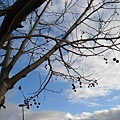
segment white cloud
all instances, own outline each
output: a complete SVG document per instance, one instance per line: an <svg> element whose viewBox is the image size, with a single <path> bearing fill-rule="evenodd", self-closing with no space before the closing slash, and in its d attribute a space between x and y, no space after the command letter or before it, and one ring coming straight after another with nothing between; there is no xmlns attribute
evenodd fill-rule
<svg viewBox="0 0 120 120"><path fill-rule="evenodd" d="M82 100L82 99L86 99L95 97L108 95L110 91L105 89L99 88L95 87L97 88L88 88L90 89L83 87L85 88L78 88L77 87L76 92L74 92L71 90L67 90L65 94L69 96L68 97L71 101L72 102L78 102Z"/></svg>
<svg viewBox="0 0 120 120"><path fill-rule="evenodd" d="M90 88L86 87L88 86L88 84L84 84L82 88L79 88L79 83L74 83L76 87L76 92L73 92L72 87L72 85L70 86L68 90L65 91L64 95L68 98L69 102L75 103L76 102L83 103L83 98L84 100L84 104L87 104L89 106L99 106L98 101L97 103L89 101L89 99L94 98L100 97L104 97L109 95L114 92L112 91L115 90L120 90L120 85L118 81L119 79L120 70L119 69L120 64L119 63L115 63L112 59L113 59L113 55L109 53L109 55L107 52L106 56L108 59L108 64L106 64L103 58L104 58L103 56L99 57L79 58L78 61L75 62L73 66L74 66L76 69L79 65L82 70L83 67L84 75L87 75L94 74L90 77L97 78L95 79L102 78L98 81L98 85L95 86L97 87ZM65 68L58 63L56 63L54 68L59 71L63 71L61 72L65 73ZM67 60L67 56L65 54L65 60ZM81 70L78 70L79 73L81 73ZM117 95L114 99L118 98ZM74 55L73 58L74 59L75 59ZM72 84L72 83L73 82L69 83Z"/></svg>
<svg viewBox="0 0 120 120"><path fill-rule="evenodd" d="M5 105L8 107L6 109L2 109L1 107L0 116L0 120L16 120L18 119L16 118L21 119L21 109L17 107L18 106L12 103L9 103Z"/></svg>
<svg viewBox="0 0 120 120"><path fill-rule="evenodd" d="M86 119L93 120L119 120L120 116L120 106L117 106L117 107L109 109L96 111L92 113L86 112L84 112L80 114L72 115L71 113L67 113L58 111L45 111L35 112L31 110L27 110L25 109L24 111L25 115L25 119L28 120L56 120L83 120L84 119L88 120ZM1 109L0 114L0 120L18 120L22 119L22 115L21 108L20 109L17 105L10 103L7 104L7 109L3 110L4 109Z"/></svg>
<svg viewBox="0 0 120 120"><path fill-rule="evenodd" d="M112 119L117 120L119 120L120 116L120 107L116 107L118 108L112 108L109 110L103 110L94 112L89 118L91 118L92 120L92 118L97 120L101 119L102 120L114 120Z"/></svg>
<svg viewBox="0 0 120 120"><path fill-rule="evenodd" d="M97 78L95 79L102 78L98 81L98 85L96 85L96 87L91 88L87 88L88 84L83 85L83 87L81 88L79 88L79 83L75 83L76 88L76 92L73 92L72 88L70 86L70 89L66 90L65 94L68 98L70 102L81 102L83 98L84 99L86 100L90 98L101 97L109 95L114 91L112 90L120 90L120 85L118 81L119 79L120 70L119 69L120 64L114 63L112 60L112 55L109 54L108 59L108 64L105 64L105 62L102 57L96 57L84 58L84 60L82 61L78 60L75 66L79 63L79 64L83 70L85 75L93 74L92 77ZM59 68L60 70L60 67Z"/></svg>
<svg viewBox="0 0 120 120"><path fill-rule="evenodd" d="M25 119L28 120L65 120L67 116L66 113L57 111L47 111L35 112L31 110L28 110L24 109ZM17 107L19 106L11 103L7 103L7 106L6 104L7 108L5 109L1 109L0 114L0 120L21 120L22 118L22 113L21 108Z"/></svg>
<svg viewBox="0 0 120 120"><path fill-rule="evenodd" d="M26 114L26 119L31 120L35 119L33 120L40 120L38 119L45 120L58 120L56 119L60 120L64 120L65 116L65 113L64 113L57 111L44 111L40 112L36 112L38 113L32 112L30 112Z"/></svg>
<svg viewBox="0 0 120 120"><path fill-rule="evenodd" d="M74 115L72 120L119 120L120 116L120 106L119 106L115 108L112 108L108 110L107 109L105 110L96 111L92 113L86 112L84 112L80 114Z"/></svg>
<svg viewBox="0 0 120 120"><path fill-rule="evenodd" d="M115 101L120 99L120 98L119 94L118 96L113 96L113 98L111 99L107 99L108 103L109 102Z"/></svg>

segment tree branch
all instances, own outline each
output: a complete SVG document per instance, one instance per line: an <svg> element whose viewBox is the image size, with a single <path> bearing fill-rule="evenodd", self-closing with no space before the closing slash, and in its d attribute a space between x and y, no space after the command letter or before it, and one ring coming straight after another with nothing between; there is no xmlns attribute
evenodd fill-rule
<svg viewBox="0 0 120 120"><path fill-rule="evenodd" d="M24 18L25 18L34 10L43 4L46 0L36 0L38 1L34 0L17 0L13 6L11 8L5 18L1 26L0 31L0 49L6 41L7 41L10 36L10 35L12 32L16 27L18 25L22 22Z"/></svg>
<svg viewBox="0 0 120 120"><path fill-rule="evenodd" d="M49 0L45 6L43 10L39 16L38 17L38 18L35 23L33 27L29 33L27 38L26 36L26 38L22 43L18 51L11 61L7 68L6 68L8 71L9 73L10 71L17 61L21 55L27 42L28 42L29 38L34 32L36 28L39 23L39 21L45 10L49 4L50 2L50 0Z"/></svg>
<svg viewBox="0 0 120 120"><path fill-rule="evenodd" d="M63 41L59 41L61 42L57 42L59 43L57 44L48 52L42 57L35 62L28 66L24 68L24 69L14 76L8 81L9 83L10 85L11 83L11 87L14 86L15 83L19 81L22 77L24 77L30 72L35 69L45 61L57 50L58 50L59 46L63 43ZM83 15L82 13L78 19L71 27L66 33L64 37L61 39L66 39L71 32L75 29L81 19L82 19ZM88 11L91 5L94 0L91 0L90 4L88 6L85 10L84 14Z"/></svg>

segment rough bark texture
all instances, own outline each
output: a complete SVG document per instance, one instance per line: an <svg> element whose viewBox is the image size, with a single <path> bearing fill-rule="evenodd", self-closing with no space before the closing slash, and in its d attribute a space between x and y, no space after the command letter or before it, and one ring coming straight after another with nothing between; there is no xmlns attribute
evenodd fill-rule
<svg viewBox="0 0 120 120"><path fill-rule="evenodd" d="M16 27L18 25L23 21L25 17L26 17L34 10L43 4L46 0L17 0L17 2L11 7L6 16L7 17L5 17L0 29L0 48L2 47L5 42L9 39L10 35L12 32Z"/></svg>

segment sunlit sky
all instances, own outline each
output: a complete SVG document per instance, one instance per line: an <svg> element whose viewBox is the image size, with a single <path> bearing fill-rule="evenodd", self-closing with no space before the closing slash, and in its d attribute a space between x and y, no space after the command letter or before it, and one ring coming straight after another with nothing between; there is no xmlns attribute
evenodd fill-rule
<svg viewBox="0 0 120 120"><path fill-rule="evenodd" d="M72 82L64 81L61 77L57 80L51 80L47 87L47 89L52 90L55 92L48 91L44 91L39 95L39 99L36 100L41 103L38 109L34 104L29 110L25 108L24 107L25 119L26 120L68 120L68 118L74 120L86 119L99 120L119 120L120 116L120 82L119 84L120 76L120 63L115 63L113 60L113 54L108 52L107 55L108 60L108 64L106 64L102 56L98 57L85 57L81 59L75 64L77 67L78 63L82 69L83 68L84 71L86 75L92 74L96 79L100 78L97 85L94 87L90 88L89 89L87 84L83 85L84 86L80 89L77 83L76 86L76 91L75 93L72 89ZM39 83L41 78L42 80L44 76L45 78L45 73L44 69L37 68L37 69L33 71L15 85L13 89L9 91L6 95L6 109L1 109L0 112L0 120L22 120L22 111L20 107L17 105L25 103L24 102L24 98L21 91L17 88L22 85L22 90L24 94L26 97L39 88ZM24 61L26 60L21 59L18 64L12 72L13 75L21 65L25 65ZM63 67L60 67L62 66L56 64L55 67L61 71L64 71ZM120 53L116 53L116 57L120 60ZM40 69L40 73L41 77L39 78L38 70ZM56 7L53 9L58 9L56 4ZM31 101L32 105L34 102ZM62 0L60 0L61 3Z"/></svg>

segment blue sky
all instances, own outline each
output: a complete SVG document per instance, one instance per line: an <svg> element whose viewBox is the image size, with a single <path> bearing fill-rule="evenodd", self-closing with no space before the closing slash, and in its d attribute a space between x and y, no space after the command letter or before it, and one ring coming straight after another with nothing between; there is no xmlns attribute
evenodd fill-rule
<svg viewBox="0 0 120 120"><path fill-rule="evenodd" d="M86 84L82 89L78 88L76 93L74 92L73 92L71 84L72 83L60 81L51 82L48 86L47 88L53 88L51 89L60 91L62 89L61 93L44 92L40 95L39 99L41 103L40 108L38 109L34 106L29 110L25 109L25 115L26 119L33 115L35 120L44 119L53 120L57 119L62 120L66 120L67 118L71 118L74 120L84 119L91 118L103 117L103 120L107 118L111 117L110 120L114 119L110 116L112 116L117 113L115 120L119 120L120 106L120 98L119 91L120 93L119 87L120 85L118 81L119 75L120 75L119 70L119 64L114 64L114 62L107 65L102 60L97 58L99 66L98 68L102 66L103 67L104 65L104 68L99 72L100 76L103 75L101 79L100 81L99 79L99 85L94 88L87 88ZM5 119L5 117L7 113L7 111L10 111L9 115L12 120L14 115L14 119L17 120L18 116L20 119L21 109L17 105L23 103L23 98L20 91L18 89L19 85L22 85L23 90L26 96L28 95L29 91L31 91L37 87L38 85L39 80L36 72L35 71L32 73L15 85L14 89L7 93L6 98L7 99L6 103L7 109L5 110L1 110L1 114L2 114L0 117ZM49 116L45 117L45 112ZM112 78L109 73L112 73ZM13 108L12 111L11 110L10 112L11 108ZM31 89L31 85L33 86ZM113 71L116 70L115 72Z"/></svg>
<svg viewBox="0 0 120 120"><path fill-rule="evenodd" d="M116 63L112 60L114 56L114 55L111 51L105 53L105 57L106 55L108 59L108 63L107 65L103 59L103 56L95 57L87 57L79 58L77 62L73 65L76 66L80 66L86 75L93 74L94 78L100 78L96 87L90 88L89 89L87 84L84 84L82 88L79 88L79 87L78 83L75 83L77 91L75 93L72 89L72 82L70 82L66 81L59 77L56 81L54 76L47 87L47 89L57 91L61 93L55 93L48 91L43 91L39 96L39 101L41 104L39 108L37 108L34 104L29 111L25 108L24 113L25 111L25 119L33 120L66 120L69 118L73 120L87 119L106 120L119 120L120 116L120 85L119 81L120 77L120 63ZM21 110L22 109L17 106L22 103L23 103L24 99L21 92L18 89L19 86L22 86L22 91L24 92L25 96L29 96L29 93L36 91L39 87L39 85L40 79L44 79L46 72L44 67L44 65L33 71L15 85L13 89L9 91L6 95L6 109L1 109L0 114L0 120L15 120L22 119ZM19 61L18 63L12 71L11 76L15 74L17 70L23 68L27 61L27 57L23 56ZM58 63L54 63L54 69L57 70L64 72L65 68L61 66L62 65ZM57 5L54 8L55 12L61 10L63 6L64 0L60 0L59 3L62 7L58 8ZM79 6L78 8L73 7L72 10L75 10L76 12L80 11L80 13L83 9L79 10ZM119 52L114 54L120 61L120 56ZM87 3L86 1L81 3L84 7ZM39 78L38 70L39 72L40 70L41 78ZM45 18L47 22L48 21L52 19ZM92 25L96 27L97 25L93 23L91 23ZM53 5L57 3L53 0L54 1ZM94 4L98 3L95 0ZM71 24L74 21L70 20ZM64 58L67 58L65 53ZM59 32L57 31L54 33L56 34ZM77 57L75 56L72 58L74 59ZM83 29L85 29L83 24ZM78 71L81 72L81 70ZM69 16L68 14L67 17Z"/></svg>

